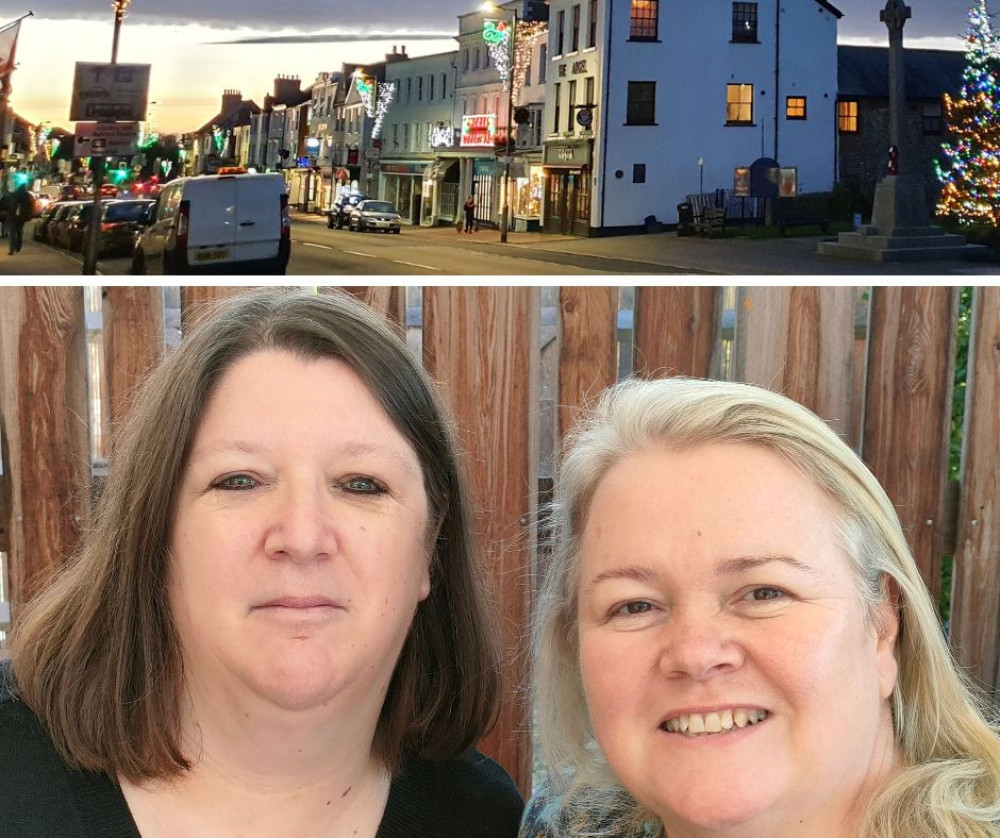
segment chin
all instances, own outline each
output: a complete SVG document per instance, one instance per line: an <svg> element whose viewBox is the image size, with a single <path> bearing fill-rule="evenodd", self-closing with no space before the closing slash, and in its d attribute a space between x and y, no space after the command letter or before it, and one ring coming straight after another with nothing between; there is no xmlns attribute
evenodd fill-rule
<svg viewBox="0 0 1000 838"><path fill-rule="evenodd" d="M775 795L766 793L763 789L746 788L740 783L735 784L726 780L720 780L719 785L714 787L706 787L702 785L682 786L683 794L679 797L676 789L662 789L663 794L647 806L658 814L666 825L683 823L704 830L718 830L731 829L750 822L765 812L776 803Z"/></svg>

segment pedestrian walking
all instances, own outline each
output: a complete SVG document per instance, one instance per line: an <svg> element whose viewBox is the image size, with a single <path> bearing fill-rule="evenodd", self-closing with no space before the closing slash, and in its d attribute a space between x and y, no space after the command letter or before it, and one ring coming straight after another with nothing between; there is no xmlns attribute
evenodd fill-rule
<svg viewBox="0 0 1000 838"><path fill-rule="evenodd" d="M474 197L471 193L464 205L465 227L465 233L474 233L475 217L475 202Z"/></svg>
<svg viewBox="0 0 1000 838"><path fill-rule="evenodd" d="M9 232L9 255L19 252L22 246L23 232L23 227L32 216L33 204L32 198L28 192L26 183L21 185L10 195L7 210L7 225Z"/></svg>

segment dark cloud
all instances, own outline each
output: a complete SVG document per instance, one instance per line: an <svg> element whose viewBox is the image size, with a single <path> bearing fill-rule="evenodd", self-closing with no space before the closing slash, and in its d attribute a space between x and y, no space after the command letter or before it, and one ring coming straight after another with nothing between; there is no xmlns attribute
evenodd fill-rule
<svg viewBox="0 0 1000 838"><path fill-rule="evenodd" d="M423 33L403 32L354 32L347 33L307 34L275 36L260 36L207 42L211 44L238 45L243 44L275 44L298 43L351 43L361 41L374 41L381 40L397 42L402 39L407 41L436 40L446 39L454 36L454 32Z"/></svg>
<svg viewBox="0 0 1000 838"><path fill-rule="evenodd" d="M305 33L334 28L355 32L348 40L367 38L369 32L385 31L387 23L394 28L411 28L422 33L433 31L453 35L457 29L457 16L474 11L480 0L422 0L369 0L361 2L342 0L211 0L133 0L128 12L129 22L179 25L195 23L231 31L239 27L280 31L296 30ZM908 0L914 16L906 25L905 34L910 37L943 36L962 36L966 29L967 13L971 0ZM22 14L34 5L36 22L43 18L112 20L108 0L20 0L0 0L0 19L7 20ZM887 31L878 19L884 0L830 0L845 14L839 25L840 37L885 36ZM991 11L1000 12L1000 0L987 0ZM782 0L787 3L805 3L811 0ZM220 42L224 42L227 33L220 32ZM390 37L403 37L400 32ZM407 33L406 38L418 37Z"/></svg>

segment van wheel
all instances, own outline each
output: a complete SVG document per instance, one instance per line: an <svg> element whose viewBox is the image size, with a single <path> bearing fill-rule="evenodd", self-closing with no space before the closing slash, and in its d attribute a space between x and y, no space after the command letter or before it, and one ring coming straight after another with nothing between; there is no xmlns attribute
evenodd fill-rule
<svg viewBox="0 0 1000 838"><path fill-rule="evenodd" d="M146 267L143 252L140 250L134 253L130 270L130 274L135 275L146 275Z"/></svg>

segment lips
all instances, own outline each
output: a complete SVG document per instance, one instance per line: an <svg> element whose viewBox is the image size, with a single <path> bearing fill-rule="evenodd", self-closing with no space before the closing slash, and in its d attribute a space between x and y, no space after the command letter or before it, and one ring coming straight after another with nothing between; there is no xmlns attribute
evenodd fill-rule
<svg viewBox="0 0 1000 838"><path fill-rule="evenodd" d="M285 595L267 601L254 606L254 610L259 609L286 609L304 611L311 609L330 608L340 608L339 603L327 597L314 595L304 596Z"/></svg>
<svg viewBox="0 0 1000 838"><path fill-rule="evenodd" d="M720 735L759 724L768 718L768 712L760 708L744 707L735 707L700 713L683 713L671 716L660 725L660 729L669 733L676 733L691 737Z"/></svg>

